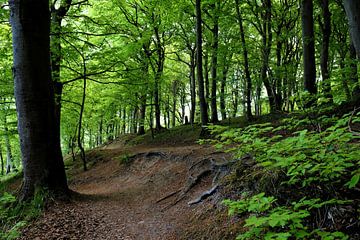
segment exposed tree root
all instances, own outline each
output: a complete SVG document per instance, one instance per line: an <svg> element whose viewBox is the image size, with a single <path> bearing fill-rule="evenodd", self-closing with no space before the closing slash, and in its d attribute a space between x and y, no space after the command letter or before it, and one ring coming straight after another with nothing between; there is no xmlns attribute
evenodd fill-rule
<svg viewBox="0 0 360 240"><path fill-rule="evenodd" d="M192 189L204 178L209 175L213 175L212 182L212 186L209 190L202 193L199 197L192 201L188 202L188 205L193 205L201 202L209 197L215 193L219 186L219 182L221 178L229 172L229 166L233 165L237 161L230 161L222 163L218 163L211 157L207 157L193 163L188 169L188 178L183 188L173 192L168 195L157 201L157 203L174 196L178 195L174 202L171 203L162 210L165 210L174 206L185 198L188 192Z"/></svg>
<svg viewBox="0 0 360 240"><path fill-rule="evenodd" d="M156 201L156 203L159 203L175 195L181 191L181 189L179 189L167 195Z"/></svg>
<svg viewBox="0 0 360 240"><path fill-rule="evenodd" d="M217 185L216 185L209 190L202 193L199 197L192 201L188 202L189 207L190 206L194 204L196 204L201 202L209 197L214 194L219 186Z"/></svg>

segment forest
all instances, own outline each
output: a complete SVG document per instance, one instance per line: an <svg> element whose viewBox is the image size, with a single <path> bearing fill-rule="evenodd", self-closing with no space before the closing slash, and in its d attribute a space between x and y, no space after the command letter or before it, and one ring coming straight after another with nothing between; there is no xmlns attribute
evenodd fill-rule
<svg viewBox="0 0 360 240"><path fill-rule="evenodd" d="M0 239L280 239L360 239L360 184L360 87L359 83L360 35L360 0L64 0L0 0Z"/></svg>

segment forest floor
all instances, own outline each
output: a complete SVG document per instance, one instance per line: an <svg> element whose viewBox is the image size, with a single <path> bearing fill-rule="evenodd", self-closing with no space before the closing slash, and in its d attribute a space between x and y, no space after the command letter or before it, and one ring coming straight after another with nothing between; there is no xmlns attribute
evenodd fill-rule
<svg viewBox="0 0 360 240"><path fill-rule="evenodd" d="M68 160L67 164L70 188L76 193L70 203L55 203L45 211L42 216L23 230L21 239L49 240L54 239L82 239L86 240L97 239L152 239L226 239L222 233L226 227L228 219L225 209L217 210L216 194L198 204L188 205L189 202L201 196L203 192L212 188L214 184L209 162L221 164L230 158L227 154L217 151L209 146L199 145L192 141L177 143L174 139L170 141L130 146L123 141L117 141L89 152L88 157L90 169L84 173L81 169L79 161L75 164ZM222 224L213 224L221 218ZM218 210L219 214L211 214Z"/></svg>

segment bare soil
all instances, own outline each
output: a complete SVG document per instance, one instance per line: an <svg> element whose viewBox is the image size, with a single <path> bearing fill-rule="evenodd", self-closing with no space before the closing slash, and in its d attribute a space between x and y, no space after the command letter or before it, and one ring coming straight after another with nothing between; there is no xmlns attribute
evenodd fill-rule
<svg viewBox="0 0 360 240"><path fill-rule="evenodd" d="M70 188L77 193L69 203L55 203L48 208L39 219L23 230L21 239L49 240L54 239L120 239L133 240L142 239L146 240L167 239L226 239L215 236L207 236L203 233L214 231L213 226L205 216L214 211L215 204L211 203L212 196L200 203L189 206L188 202L197 198L205 191L210 189L213 185L211 173L202 177L186 194L181 195L181 191L185 189L190 175L195 175L203 171L202 166L194 168L194 164L207 158L220 163L226 161L227 155L219 152L208 146L202 146L194 144L182 146L144 146L127 147L121 142L117 142L88 153L91 169L85 172L78 168L69 170L70 180Z"/></svg>

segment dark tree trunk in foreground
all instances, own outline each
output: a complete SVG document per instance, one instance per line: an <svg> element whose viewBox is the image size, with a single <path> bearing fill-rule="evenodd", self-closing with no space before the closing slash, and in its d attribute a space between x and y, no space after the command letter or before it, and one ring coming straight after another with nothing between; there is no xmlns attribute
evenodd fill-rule
<svg viewBox="0 0 360 240"><path fill-rule="evenodd" d="M306 91L313 95L317 93L316 80L315 52L314 42L315 42L314 35L314 31L313 8L313 4L312 0L302 0L301 13L302 11L302 21L303 43L303 50L304 72L304 87Z"/></svg>
<svg viewBox="0 0 360 240"><path fill-rule="evenodd" d="M196 0L196 39L197 53L196 58L197 68L198 86L198 90L200 105L201 122L203 126L207 125L208 123L208 117L207 106L205 97L204 84L203 74L202 57L202 27L201 6L201 0Z"/></svg>
<svg viewBox="0 0 360 240"><path fill-rule="evenodd" d="M346 12L347 17L348 17L350 32L353 43L356 50L357 56L359 60L360 56L360 1L358 0L345 0L343 1Z"/></svg>
<svg viewBox="0 0 360 240"><path fill-rule="evenodd" d="M25 200L32 197L37 187L46 187L49 191L61 196L68 195L68 190L65 172L60 147L60 139L56 138L54 106L54 94L51 80L50 59L50 25L49 0L34 0L30 1L18 0L10 0L9 2L11 9L11 21L13 37L13 42L14 64L13 70L15 86L15 93L18 118L18 128L21 146L21 151L24 173L24 181L21 194L20 199Z"/></svg>

